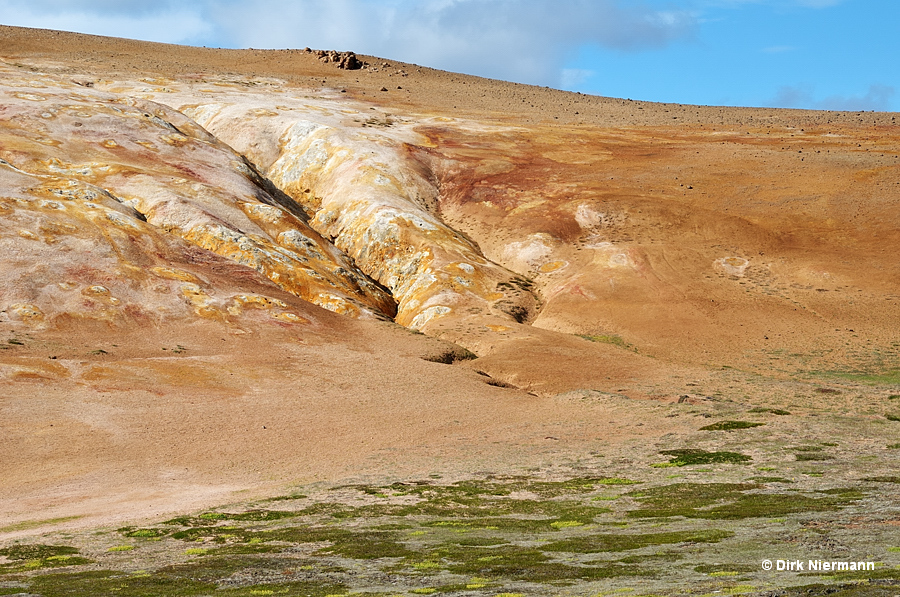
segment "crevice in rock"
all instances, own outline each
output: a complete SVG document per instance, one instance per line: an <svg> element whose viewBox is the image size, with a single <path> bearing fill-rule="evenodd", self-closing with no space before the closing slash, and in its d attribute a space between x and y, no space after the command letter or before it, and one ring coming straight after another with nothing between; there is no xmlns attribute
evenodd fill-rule
<svg viewBox="0 0 900 597"><path fill-rule="evenodd" d="M396 322L408 328L426 330L436 321L456 314L475 315L512 323L529 322L540 301L521 281L518 275L485 258L477 244L465 234L451 228L439 215L440 192L436 185L437 177L428 164L417 158L418 148L387 133L376 131L361 134L335 126L298 119L296 115L269 115L261 122L239 106L218 104L190 107L187 112L219 138L247 156L247 160L261 159L255 166L272 184L302 207L309 216L309 225L343 252L364 273L390 291L397 304ZM279 139L277 151L254 155L254 144L262 137Z"/></svg>

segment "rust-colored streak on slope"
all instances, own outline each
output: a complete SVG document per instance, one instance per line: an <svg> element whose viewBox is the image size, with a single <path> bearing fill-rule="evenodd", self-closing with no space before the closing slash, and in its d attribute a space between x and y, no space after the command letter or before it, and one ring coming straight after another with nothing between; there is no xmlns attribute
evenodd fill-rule
<svg viewBox="0 0 900 597"><path fill-rule="evenodd" d="M599 129L594 127L523 127L482 135L455 126L418 128L432 140L434 164L444 164L440 210L444 218L476 240L490 259L536 280L545 304L534 325L574 333L621 336L652 354L686 361L733 362L747 356L746 351L839 349L845 341L842 328L864 329L867 337L885 345L896 337L900 267L891 250L900 244L900 132L894 127L875 129L835 125L822 127L732 127L713 131L701 126Z"/></svg>

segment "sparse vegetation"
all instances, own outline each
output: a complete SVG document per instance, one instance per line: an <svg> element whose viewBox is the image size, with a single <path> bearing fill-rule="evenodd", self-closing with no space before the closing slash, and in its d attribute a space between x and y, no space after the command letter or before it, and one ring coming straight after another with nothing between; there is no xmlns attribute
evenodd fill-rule
<svg viewBox="0 0 900 597"><path fill-rule="evenodd" d="M613 345L630 351L637 352L637 348L627 342L621 337L617 335L601 335L579 334L577 335L586 340L593 342Z"/></svg>
<svg viewBox="0 0 900 597"><path fill-rule="evenodd" d="M27 576L22 582L29 592L46 597L83 597L105 593L128 596L259 595L343 595L360 587L359 582L388 573L397 588L408 594L436 594L485 590L494 595L512 580L539 592L558 583L571 584L628 578L659 579L660 563L670 564L706 544L745 541L733 528L719 529L695 521L787 517L801 513L834 512L865 497L863 493L847 487L807 494L794 493L761 493L762 483L784 483L783 478L757 478L745 483L680 483L633 488L639 482L622 477L590 476L554 479L521 476L476 478L447 484L430 479L380 485L360 484L340 487L342 499L307 502L308 498L296 493L276 500L284 510L209 511L172 519L159 526L119 528L119 535L157 542L146 554L133 543L106 548L107 553L134 551L132 557L147 557L163 548L182 557L137 574L101 569ZM37 545L10 547L0 553L15 561L0 572L25 572L46 567L76 566L88 563L74 547ZM691 462L744 463L749 458L738 453L673 450L662 452ZM738 564L694 564L692 569L711 578L726 579L753 572ZM620 491L617 511L592 505L595 499ZM286 568L304 574L302 579L283 574ZM27 571L18 563L39 559ZM895 482L892 478L872 478L870 482ZM683 545L692 545L691 552L678 550Z"/></svg>
<svg viewBox="0 0 900 597"><path fill-rule="evenodd" d="M676 466L700 465L711 464L743 464L753 459L750 457L739 453L724 451L714 452L698 449L683 449L679 450L667 450L659 452L662 454L672 456L668 464Z"/></svg>
<svg viewBox="0 0 900 597"><path fill-rule="evenodd" d="M704 431L731 431L752 428L762 426L765 424L761 423L742 421L722 421L699 428Z"/></svg>
<svg viewBox="0 0 900 597"><path fill-rule="evenodd" d="M781 416L786 416L791 414L789 411L775 408L770 408L756 407L749 410L748 412L753 413L768 413Z"/></svg>

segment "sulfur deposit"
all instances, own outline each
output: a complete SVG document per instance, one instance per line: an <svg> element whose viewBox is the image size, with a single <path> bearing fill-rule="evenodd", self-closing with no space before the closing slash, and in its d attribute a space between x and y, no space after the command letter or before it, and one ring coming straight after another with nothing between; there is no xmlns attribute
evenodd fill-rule
<svg viewBox="0 0 900 597"><path fill-rule="evenodd" d="M354 263L307 225L305 214L296 204L259 175L248 161L182 114L157 103L85 89L64 82L30 81L9 77L2 92L4 121L0 122L0 157L8 175L16 177L17 201L9 203L10 217L24 226L17 237L52 246L81 230L82 226L58 221L52 210L95 222L95 234L105 234L90 209L103 215L102 221L120 237L122 265L140 270L144 264L138 256L145 251L127 233L173 237L258 271L288 292L332 311L355 316L393 317L395 309L392 297L358 270ZM18 212L35 208L42 210L25 222Z"/></svg>

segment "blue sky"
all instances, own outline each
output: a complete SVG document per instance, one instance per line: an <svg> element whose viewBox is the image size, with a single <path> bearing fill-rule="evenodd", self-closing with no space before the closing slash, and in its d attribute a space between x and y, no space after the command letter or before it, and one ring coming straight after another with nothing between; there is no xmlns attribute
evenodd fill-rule
<svg viewBox="0 0 900 597"><path fill-rule="evenodd" d="M320 48L350 50L444 69L607 96L680 103L861 110L900 110L900 0L179 0L0 0L0 23L196 45L238 48Z"/></svg>

